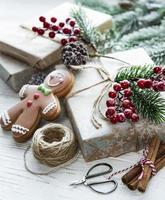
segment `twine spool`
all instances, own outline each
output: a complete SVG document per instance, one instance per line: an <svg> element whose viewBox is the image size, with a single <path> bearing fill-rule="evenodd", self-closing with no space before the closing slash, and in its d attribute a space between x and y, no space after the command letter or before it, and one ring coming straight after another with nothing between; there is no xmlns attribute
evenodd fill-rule
<svg viewBox="0 0 165 200"><path fill-rule="evenodd" d="M24 165L26 170L31 173L35 175L47 175L50 173L54 172L60 168L68 165L75 161L78 157L79 153L78 152L78 147L77 142L73 133L72 130L60 124L51 124L45 125L45 126L37 130L34 135L32 140L32 144L28 147L27 148L24 153ZM52 168L47 171L41 172L35 171L29 168L26 157L27 153L32 147L33 156L43 164L45 164L50 167Z"/></svg>
<svg viewBox="0 0 165 200"><path fill-rule="evenodd" d="M37 130L34 135L32 141L32 146L31 144L33 154L35 158L39 160L42 163L47 165L51 167L54 167L62 164L73 158L77 151L77 143L75 137L73 133L70 129L63 125L54 123L55 124L49 124Z"/></svg>

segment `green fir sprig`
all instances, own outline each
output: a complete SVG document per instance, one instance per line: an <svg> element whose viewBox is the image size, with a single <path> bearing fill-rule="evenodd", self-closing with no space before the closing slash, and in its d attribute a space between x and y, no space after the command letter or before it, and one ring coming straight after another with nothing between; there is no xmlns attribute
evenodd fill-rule
<svg viewBox="0 0 165 200"><path fill-rule="evenodd" d="M122 80L132 80L141 78L145 78L146 79L152 77L154 73L152 69L154 67L151 65L144 65L143 67L141 66L136 66L124 67L120 69L116 76L114 81L116 82L120 82Z"/></svg>
<svg viewBox="0 0 165 200"><path fill-rule="evenodd" d="M74 1L78 4L80 4L84 6L89 7L95 10L111 15L115 15L120 14L126 11L126 10L117 5L110 6L109 4L102 0L76 0Z"/></svg>
<svg viewBox="0 0 165 200"><path fill-rule="evenodd" d="M159 124L163 122L165 122L165 99L162 97L161 96L159 92L156 92L152 90L146 89L145 90L139 89L135 84L132 88L133 95L132 96L132 100L139 114L144 118L148 119L148 120L157 124Z"/></svg>
<svg viewBox="0 0 165 200"><path fill-rule="evenodd" d="M136 81L142 78L146 79L151 78L154 74L152 65L146 65L144 66L134 66L121 68L117 74L115 78L115 82L119 82L123 80L129 80L131 83L132 96L131 96L133 104L134 104L138 112L142 117L146 118L151 121L158 124L164 122L165 120L165 100L160 94L160 92L155 92L154 90L150 89L141 89L137 86Z"/></svg>

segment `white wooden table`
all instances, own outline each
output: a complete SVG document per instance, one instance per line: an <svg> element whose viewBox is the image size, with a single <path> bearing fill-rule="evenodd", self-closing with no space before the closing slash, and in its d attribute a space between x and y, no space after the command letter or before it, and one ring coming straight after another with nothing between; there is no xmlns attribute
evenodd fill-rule
<svg viewBox="0 0 165 200"><path fill-rule="evenodd" d="M142 194L138 192L133 192L127 189L121 182L120 177L116 177L116 179L119 183L118 189L113 193L109 195L100 195L93 192L84 186L80 186L76 188L70 187L69 184L73 181L82 177L89 167L98 162L106 161L111 164L114 168L116 170L127 167L137 161L141 157L141 153L131 153L121 156L118 158L109 158L102 160L89 163L85 163L81 155L79 157L74 163L49 175L41 176L33 175L26 171L24 167L23 154L30 142L18 144L13 140L11 134L3 131L0 128L0 200L38 200L42 199L47 200L53 199L60 200L69 200L85 199L94 200L101 199L108 200L110 199L115 200L119 199L128 200L153 200L157 199L161 200L165 198L164 183L165 185L165 169L162 169L157 176L152 178L145 194ZM34 15L34 14L39 15L58 3L61 1L55 0L19 0L15 1L11 0L0 0L0 26L9 27L11 23L20 23ZM0 79L0 114L11 105L18 101L17 95ZM30 167L37 171L43 171L47 169L39 164L32 156L30 151L27 156ZM59 119L62 123L65 119Z"/></svg>

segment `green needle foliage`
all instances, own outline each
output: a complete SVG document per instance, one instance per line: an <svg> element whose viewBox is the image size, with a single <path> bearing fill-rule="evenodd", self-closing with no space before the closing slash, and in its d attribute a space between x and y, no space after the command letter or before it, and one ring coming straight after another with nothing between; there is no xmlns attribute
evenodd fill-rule
<svg viewBox="0 0 165 200"><path fill-rule="evenodd" d="M165 122L165 99L162 97L161 96L159 92L156 92L152 90L147 89L143 90L138 88L137 86L133 86L132 91L133 91L132 100L138 112L139 113L145 118L146 118L152 122L159 124L163 122Z"/></svg>
<svg viewBox="0 0 165 200"><path fill-rule="evenodd" d="M102 0L76 0L74 1L78 4L80 4L84 6L89 7L95 10L111 15L114 15L122 13L126 10L116 5L112 6L108 6L110 5L108 4Z"/></svg>
<svg viewBox="0 0 165 200"><path fill-rule="evenodd" d="M72 10L71 14L73 18L75 18L76 21L81 31L81 36L86 43L89 44L93 45L95 48L96 44L95 46L96 40L96 38L99 37L99 33L91 24L88 20L84 11L80 8L78 9L76 9Z"/></svg>
<svg viewBox="0 0 165 200"><path fill-rule="evenodd" d="M146 79L152 77L152 76L154 73L152 69L153 67L150 65L144 65L146 66L141 67L143 66L136 66L124 67L120 69L115 78L115 82L118 82L122 80L132 80L142 78Z"/></svg>
<svg viewBox="0 0 165 200"><path fill-rule="evenodd" d="M132 96L133 105L134 104L139 114L145 118L155 123L161 123L165 121L165 99L161 96L159 92L156 92L150 89L143 89L143 90L138 87L134 81L136 81L140 78L144 78L146 79L152 77L154 73L153 74L152 66L150 65L146 65L144 66L134 66L121 68L116 76L115 81L118 82L122 80L130 80L131 82Z"/></svg>
<svg viewBox="0 0 165 200"><path fill-rule="evenodd" d="M112 52L120 50L121 51L132 48L143 47L149 54L152 57L156 64L165 64L165 39L164 35L165 31L165 23L163 19L165 16L165 2L154 2L150 0L143 1L141 0L131 0L132 6L133 7L125 8L118 4L114 5L111 5L103 0L75 0L77 3L105 13L113 16L113 27L105 32L101 33L91 26L86 17L79 12L75 13L75 19L79 21L79 25L81 26L84 31L83 34L88 42L92 41L92 45L96 48L99 53L105 54L111 51Z"/></svg>
<svg viewBox="0 0 165 200"><path fill-rule="evenodd" d="M90 21L88 21L88 20L85 13L83 9L79 8L80 9L73 9L71 13L72 17L75 18L76 21L81 31L81 37L84 42L91 45L98 53L106 53L112 48L111 37L113 37L113 32L110 30L106 32L103 33L98 30L94 27L92 25Z"/></svg>

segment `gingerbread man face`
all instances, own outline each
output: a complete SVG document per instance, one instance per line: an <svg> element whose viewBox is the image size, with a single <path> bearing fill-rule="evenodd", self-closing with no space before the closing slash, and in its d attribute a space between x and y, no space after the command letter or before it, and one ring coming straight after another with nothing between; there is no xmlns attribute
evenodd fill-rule
<svg viewBox="0 0 165 200"><path fill-rule="evenodd" d="M32 136L35 131L37 127L39 122L42 118L46 120L51 121L55 119L59 115L61 110L60 105L58 98L66 95L70 91L72 87L74 82L74 78L72 74L66 70L60 69L62 70L56 70L50 73L45 79L43 84L39 85L27 85L23 86L19 93L21 100L20 102L8 110L3 113L0 120L2 128L6 130L11 130L13 134L14 139L18 142L23 142L28 140Z"/></svg>

